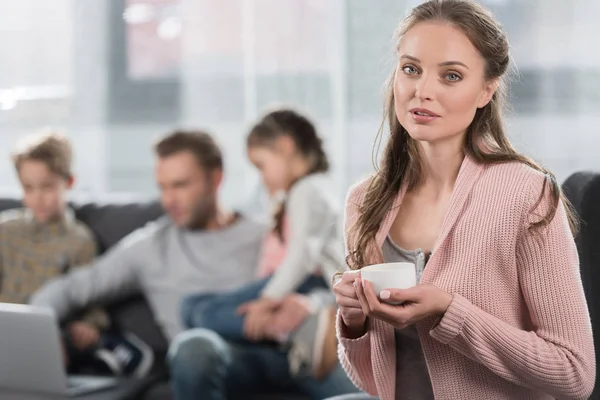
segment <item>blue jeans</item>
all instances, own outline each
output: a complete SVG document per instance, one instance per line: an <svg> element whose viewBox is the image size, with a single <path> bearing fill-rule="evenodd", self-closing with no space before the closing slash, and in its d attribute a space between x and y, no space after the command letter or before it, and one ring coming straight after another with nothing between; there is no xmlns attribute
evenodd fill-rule
<svg viewBox="0 0 600 400"><path fill-rule="evenodd" d="M266 278L255 282L229 293L219 294L204 294L191 296L184 299L181 309L183 323L186 328L204 328L212 330L227 340L241 342L247 342L243 334L244 316L237 314L237 308L243 303L258 299L261 292L268 283L270 278ZM310 275L295 292L305 294L318 287L328 288L325 281L321 276Z"/></svg>
<svg viewBox="0 0 600 400"><path fill-rule="evenodd" d="M249 399L253 395L274 390L291 394L301 394L316 400L343 394L358 392L339 364L325 379L319 381L311 376L294 377L289 373L287 353L274 346L258 344L243 344L227 342L217 334L207 329L198 328L187 331L176 337L169 348L167 359L170 368L172 389L177 400L195 400L200 398L204 400Z"/></svg>

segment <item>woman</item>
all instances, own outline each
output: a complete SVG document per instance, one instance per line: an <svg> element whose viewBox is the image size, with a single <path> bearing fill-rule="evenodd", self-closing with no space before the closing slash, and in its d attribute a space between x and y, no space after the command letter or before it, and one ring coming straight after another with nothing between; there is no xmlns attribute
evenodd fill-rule
<svg viewBox="0 0 600 400"><path fill-rule="evenodd" d="M385 290L376 294L371 284L354 271L346 271L334 288L339 307L338 330L341 362L356 386L381 399L514 399L587 398L593 389L595 376L594 351L590 321L579 274L578 258L572 232L576 226L574 217L553 176L511 147L502 127L501 104L504 87L502 79L510 63L506 34L486 10L474 2L455 0L431 0L415 8L400 27L397 45L398 63L388 88L387 115L391 135L378 173L352 189L347 199L345 229L349 265L352 270L374 263L402 261L414 262L421 283L408 290Z"/></svg>

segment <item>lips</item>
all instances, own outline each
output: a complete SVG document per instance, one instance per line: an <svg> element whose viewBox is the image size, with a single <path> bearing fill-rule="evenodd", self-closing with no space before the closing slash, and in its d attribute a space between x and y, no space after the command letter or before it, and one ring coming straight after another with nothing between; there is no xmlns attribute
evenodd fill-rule
<svg viewBox="0 0 600 400"><path fill-rule="evenodd" d="M440 116L429 110L421 108L415 108L410 110L411 115L413 120L416 124L423 125L431 123L439 118Z"/></svg>
<svg viewBox="0 0 600 400"><path fill-rule="evenodd" d="M428 117L440 117L437 114L427 109L421 108L414 108L410 110L411 113L419 116Z"/></svg>

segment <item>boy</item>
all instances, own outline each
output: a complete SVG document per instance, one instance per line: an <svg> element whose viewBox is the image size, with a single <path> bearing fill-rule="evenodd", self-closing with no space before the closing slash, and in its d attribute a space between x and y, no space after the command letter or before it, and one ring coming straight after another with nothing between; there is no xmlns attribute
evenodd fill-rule
<svg viewBox="0 0 600 400"><path fill-rule="evenodd" d="M96 245L91 231L74 217L74 213L67 205L67 194L75 181L71 170L72 150L67 138L57 133L43 133L29 137L18 145L12 156L15 168L23 190L23 209L0 212L0 302L17 303L27 303L30 296L47 281L66 272L72 267L84 265L92 261L96 254ZM144 375L152 364L152 352L136 338L129 334L124 337L103 333L110 326L107 314L102 309L92 309L80 319L67 325L63 332L63 344L65 364L70 372L80 372L109 373L119 375Z"/></svg>

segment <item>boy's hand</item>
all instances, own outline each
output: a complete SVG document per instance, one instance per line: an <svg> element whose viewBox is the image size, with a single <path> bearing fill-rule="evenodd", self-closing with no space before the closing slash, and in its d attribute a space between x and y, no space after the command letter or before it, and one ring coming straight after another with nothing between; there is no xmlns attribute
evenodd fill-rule
<svg viewBox="0 0 600 400"><path fill-rule="evenodd" d="M99 341L100 334L97 328L85 322L78 321L71 324L67 328L72 340L74 346L79 350L84 350L90 347L95 344Z"/></svg>

